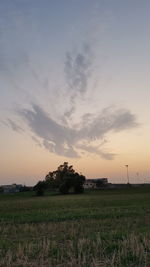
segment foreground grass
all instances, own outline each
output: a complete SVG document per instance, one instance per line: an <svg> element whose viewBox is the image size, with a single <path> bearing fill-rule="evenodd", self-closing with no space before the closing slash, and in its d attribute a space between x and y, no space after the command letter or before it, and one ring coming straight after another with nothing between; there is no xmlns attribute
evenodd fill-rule
<svg viewBox="0 0 150 267"><path fill-rule="evenodd" d="M129 189L127 190L121 190L88 192L82 195L52 196L47 196L38 198L31 195L23 194L19 194L4 196L0 196L0 266L98 266L150 266L150 189Z"/></svg>

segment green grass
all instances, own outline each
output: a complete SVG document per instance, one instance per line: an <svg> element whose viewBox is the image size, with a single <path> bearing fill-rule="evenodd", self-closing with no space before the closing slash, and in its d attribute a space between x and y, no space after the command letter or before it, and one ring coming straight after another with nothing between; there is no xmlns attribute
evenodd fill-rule
<svg viewBox="0 0 150 267"><path fill-rule="evenodd" d="M0 195L0 266L90 266L136 266L150 266L150 188L144 188L134 189L130 188L121 190L87 191L81 195L64 195L48 194L43 197L36 197L33 192L25 193L19 193L12 195Z"/></svg>

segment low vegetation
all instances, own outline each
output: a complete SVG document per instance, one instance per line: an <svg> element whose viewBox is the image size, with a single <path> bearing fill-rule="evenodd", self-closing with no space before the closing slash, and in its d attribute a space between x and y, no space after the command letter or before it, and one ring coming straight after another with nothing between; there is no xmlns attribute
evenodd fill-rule
<svg viewBox="0 0 150 267"><path fill-rule="evenodd" d="M13 195L0 195L0 266L51 266L70 266L74 267L79 266L103 266L133 266L137 267L150 266L150 192L149 188L134 189L130 188L122 190L107 190L87 191L83 194L79 195L78 194L60 195L52 193L43 197L36 197L33 192L17 193Z"/></svg>

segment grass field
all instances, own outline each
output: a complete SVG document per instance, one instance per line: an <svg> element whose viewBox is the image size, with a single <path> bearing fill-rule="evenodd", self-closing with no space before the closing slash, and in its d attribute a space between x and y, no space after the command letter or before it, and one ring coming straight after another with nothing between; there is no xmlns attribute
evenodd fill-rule
<svg viewBox="0 0 150 267"><path fill-rule="evenodd" d="M35 197L33 193L19 193L12 195L0 195L0 266L55 266L73 267L78 266L112 266L116 267L121 266L132 266L139 267L150 266L150 189L134 189L130 188L123 190L110 190L87 192L81 195L49 195L42 197Z"/></svg>

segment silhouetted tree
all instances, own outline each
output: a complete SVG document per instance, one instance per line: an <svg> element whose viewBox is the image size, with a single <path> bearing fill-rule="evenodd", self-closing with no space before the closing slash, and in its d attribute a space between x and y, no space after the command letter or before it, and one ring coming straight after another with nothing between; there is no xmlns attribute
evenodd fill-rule
<svg viewBox="0 0 150 267"><path fill-rule="evenodd" d="M68 194L69 192L69 187L70 189L69 185L70 184L68 184L64 181L59 187L59 192L63 194Z"/></svg>
<svg viewBox="0 0 150 267"><path fill-rule="evenodd" d="M60 193L65 194L69 193L69 191L72 187L74 191L76 193L83 193L84 190L83 185L86 177L74 171L72 164L69 167L68 162L64 162L64 164L60 165L57 169L56 171L50 172L46 175L45 180L47 188L52 189L50 190L57 189L58 189Z"/></svg>
<svg viewBox="0 0 150 267"><path fill-rule="evenodd" d="M84 192L84 188L83 185L85 181L85 176L84 176L80 174L76 173L74 174L73 183L74 193L83 193Z"/></svg>
<svg viewBox="0 0 150 267"><path fill-rule="evenodd" d="M4 191L3 187L0 186L0 193L3 193Z"/></svg>
<svg viewBox="0 0 150 267"><path fill-rule="evenodd" d="M46 182L44 181L39 181L34 187L34 191L35 191L37 196L43 196L46 188Z"/></svg>

